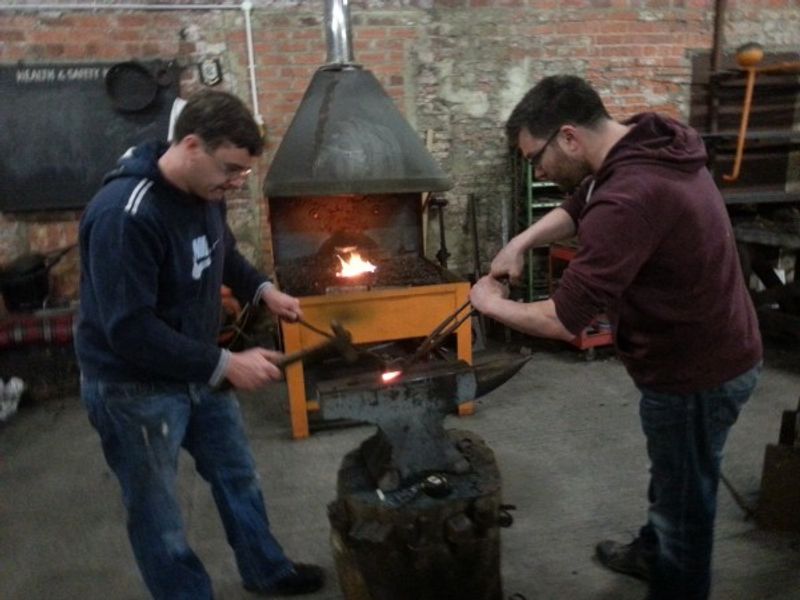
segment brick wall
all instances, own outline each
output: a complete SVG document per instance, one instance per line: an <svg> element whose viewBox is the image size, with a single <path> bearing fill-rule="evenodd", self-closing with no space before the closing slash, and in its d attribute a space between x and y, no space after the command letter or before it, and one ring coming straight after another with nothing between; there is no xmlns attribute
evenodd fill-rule
<svg viewBox="0 0 800 600"><path fill-rule="evenodd" d="M356 60L372 70L421 136L432 131L432 152L455 181L446 215L448 244L454 271L472 271L465 201L470 193L479 198L479 229L484 267L501 243L501 208L510 191L507 155L502 123L521 95L542 76L568 71L589 78L606 98L612 115L621 118L646 109L655 109L685 119L688 115L691 55L711 48L714 0L367 0L351 2ZM240 10L117 11L109 10L0 10L0 64L174 58L185 67L181 85L185 94L199 86L196 65L203 58L219 58L223 67L225 87L251 102L244 18ZM269 271L270 258L266 208L259 184L315 69L325 61L322 1L255 1L252 18L258 100L269 148L247 191L231 202L231 223L244 253ZM800 45L800 15L796 0L730 0L725 25L726 49L756 40L771 50L797 50ZM76 241L78 212L50 212L24 215L0 214L0 265L24 253L46 251ZM76 297L77 265L70 256L54 270L56 295L66 300ZM434 254L439 242L432 242L430 254Z"/></svg>

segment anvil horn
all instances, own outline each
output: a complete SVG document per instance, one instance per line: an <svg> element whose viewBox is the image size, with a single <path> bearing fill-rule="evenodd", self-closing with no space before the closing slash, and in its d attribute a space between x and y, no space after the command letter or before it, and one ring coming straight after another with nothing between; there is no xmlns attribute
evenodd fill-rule
<svg viewBox="0 0 800 600"><path fill-rule="evenodd" d="M513 356L495 357L483 363L473 365L476 378L476 398L484 396L506 382L519 371L530 360L531 356Z"/></svg>

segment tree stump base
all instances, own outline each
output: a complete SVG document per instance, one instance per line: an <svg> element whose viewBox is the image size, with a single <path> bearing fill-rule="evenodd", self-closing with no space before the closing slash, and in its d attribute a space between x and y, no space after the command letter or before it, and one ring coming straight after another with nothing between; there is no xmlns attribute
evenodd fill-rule
<svg viewBox="0 0 800 600"><path fill-rule="evenodd" d="M502 600L499 526L509 526L511 519L501 501L501 480L493 453L479 436L469 431L451 430L446 433L471 466L469 472L458 474L447 473L421 474L413 483L392 492L381 493L369 474L359 448L345 455L338 473L337 499L328 506L333 552L341 588L347 600Z"/></svg>

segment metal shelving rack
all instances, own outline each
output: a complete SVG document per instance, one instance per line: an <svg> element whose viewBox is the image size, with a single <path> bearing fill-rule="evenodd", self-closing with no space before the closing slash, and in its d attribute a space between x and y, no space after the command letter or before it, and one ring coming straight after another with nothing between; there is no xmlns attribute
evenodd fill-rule
<svg viewBox="0 0 800 600"><path fill-rule="evenodd" d="M515 177L514 188L516 201L515 208L516 218L514 235L527 228L552 209L562 204L564 197L558 186L551 182L534 180L532 170L528 163L518 156L513 159ZM528 251L525 275L525 287L518 298L530 302L548 298L556 285L561 272L574 254L575 249L562 244L539 246ZM604 315L599 315L597 321L590 326L571 344L586 353L586 358L590 360L594 357L596 347L613 344L613 338Z"/></svg>
<svg viewBox="0 0 800 600"><path fill-rule="evenodd" d="M531 166L525 161L520 160L517 173L519 178L524 182L523 189L524 202L518 215L519 232L527 228L552 209L560 205L563 200L563 195L554 183L534 181ZM548 264L548 257L549 251L547 246L529 249L526 264L525 290L524 299L529 302L544 299L549 296Z"/></svg>

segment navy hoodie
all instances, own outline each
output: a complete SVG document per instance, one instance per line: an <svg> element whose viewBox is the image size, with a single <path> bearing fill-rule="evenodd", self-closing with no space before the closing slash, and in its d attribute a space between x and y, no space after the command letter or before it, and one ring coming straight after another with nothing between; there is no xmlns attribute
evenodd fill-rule
<svg viewBox="0 0 800 600"><path fill-rule="evenodd" d="M763 355L757 318L741 272L734 236L722 197L706 167L707 156L700 136L692 129L666 117L647 112L630 119L631 130L611 149L597 173L582 185L562 206L576 222L580 246L553 295L557 316L569 331L578 334L598 312L606 310L611 318L618 352L637 385L658 391L684 394L713 388L755 366Z"/></svg>
<svg viewBox="0 0 800 600"><path fill-rule="evenodd" d="M250 265L236 249L234 238L227 225L225 202L209 202L175 188L162 177L156 161L167 148L164 144L145 144L125 154L86 209L81 221L79 234L81 257L80 310L74 342L82 375L91 380L123 382L217 382L224 362L221 349L216 344L221 314L221 284L228 285L240 301L251 301L267 278Z"/></svg>

